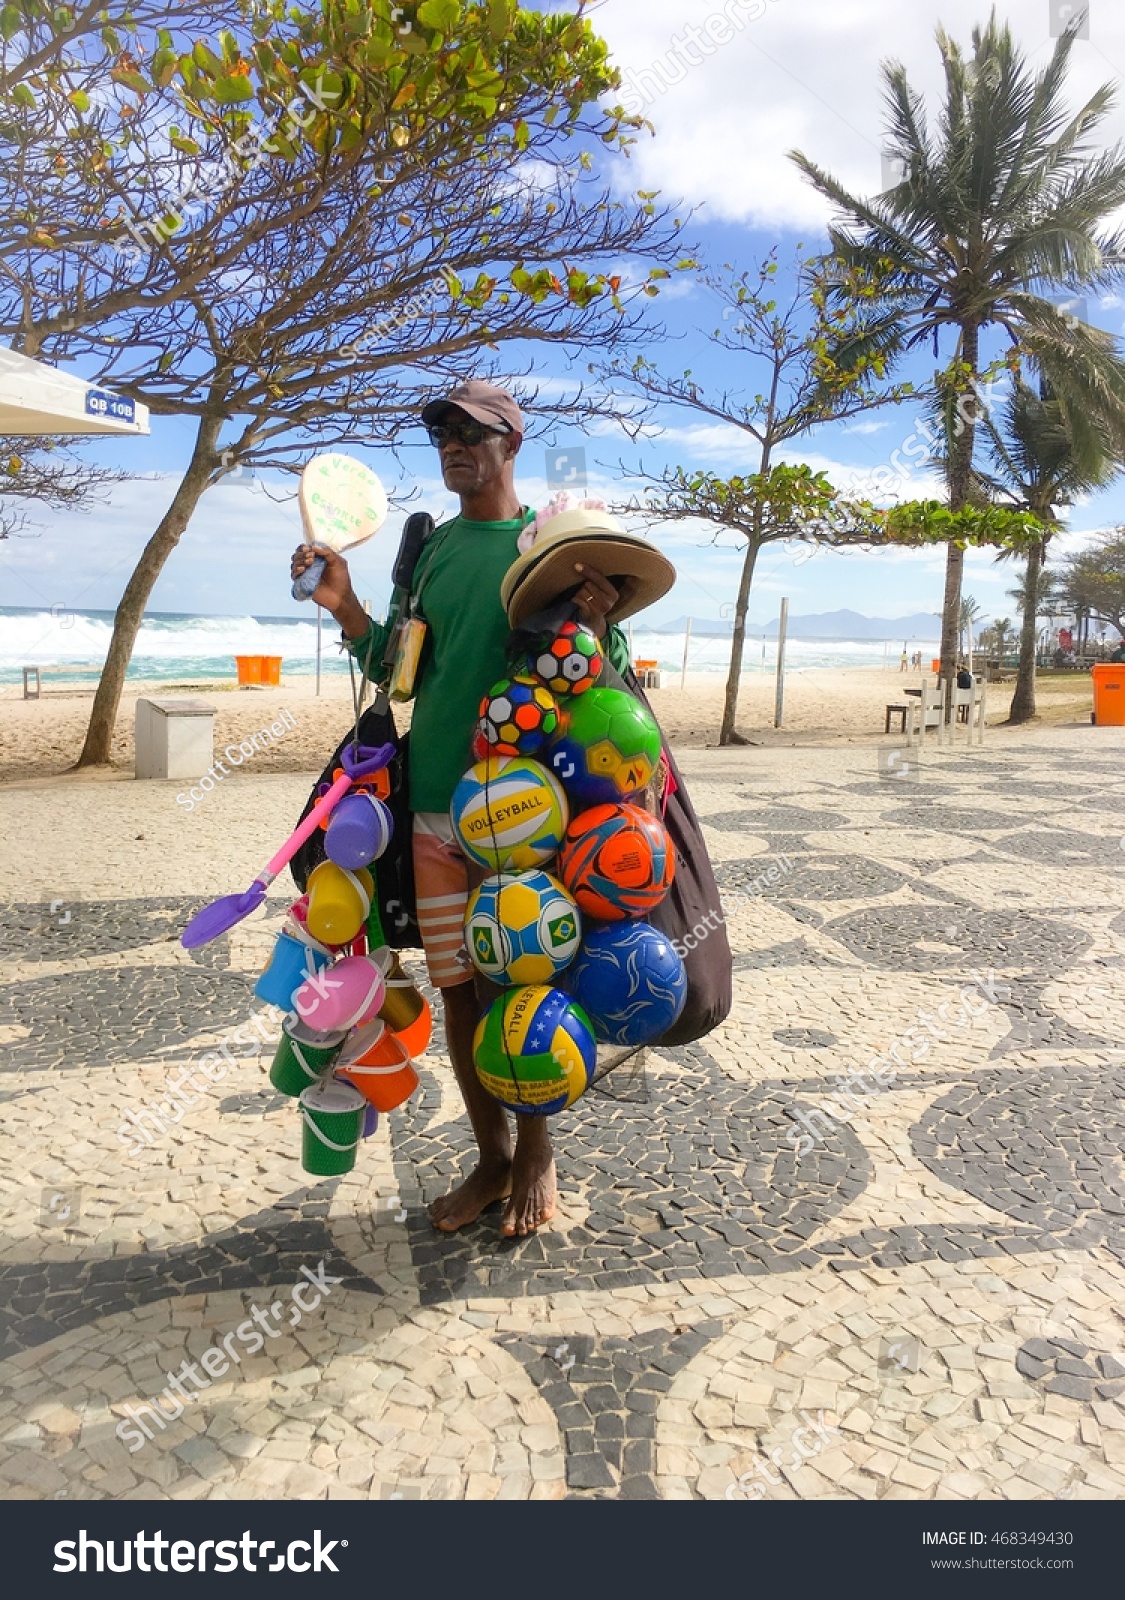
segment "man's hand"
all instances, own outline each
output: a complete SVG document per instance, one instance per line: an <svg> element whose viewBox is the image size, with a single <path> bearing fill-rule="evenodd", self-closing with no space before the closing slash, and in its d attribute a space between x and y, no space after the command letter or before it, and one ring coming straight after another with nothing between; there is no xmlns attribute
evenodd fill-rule
<svg viewBox="0 0 1125 1600"><path fill-rule="evenodd" d="M312 596L314 603L331 612L349 638L359 638L366 632L370 621L355 593L347 563L343 557L327 546L305 544L298 547L291 560L291 577L295 580L303 574L317 558L324 559L325 567L321 580Z"/></svg>
<svg viewBox="0 0 1125 1600"><path fill-rule="evenodd" d="M607 630L607 616L619 599L619 592L601 573L588 565L575 562L575 571L583 581L574 601L578 608L582 622L591 629L599 640L605 637Z"/></svg>

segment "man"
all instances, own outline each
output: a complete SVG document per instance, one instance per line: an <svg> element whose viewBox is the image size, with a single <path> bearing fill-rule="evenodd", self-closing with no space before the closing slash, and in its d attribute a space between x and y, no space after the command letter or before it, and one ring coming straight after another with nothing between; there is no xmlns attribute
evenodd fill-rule
<svg viewBox="0 0 1125 1600"><path fill-rule="evenodd" d="M1119 639L1116 649L1111 654L1109 658L1110 662L1115 663L1125 663L1125 637Z"/></svg>
<svg viewBox="0 0 1125 1600"><path fill-rule="evenodd" d="M523 440L524 419L512 395L474 379L426 406L421 416L439 453L444 484L460 498L460 514L434 531L423 550L411 588L429 631L418 677L411 728L409 786L419 924L431 980L441 992L450 1057L479 1148L479 1162L465 1182L430 1208L435 1227L450 1232L474 1221L489 1205L504 1199L501 1234L525 1235L552 1218L556 1204L556 1176L546 1117L517 1117L514 1152L507 1113L479 1084L472 1061L472 1038L481 1013L462 929L471 884L469 866L454 838L448 810L454 787L471 762L470 746L481 697L506 671L505 648L510 628L499 594L501 579L518 554L517 539L535 513L522 504L514 486L515 459ZM371 622L356 597L345 559L323 548L302 545L292 559L292 576L299 576L318 554L326 560L325 572L313 598L339 621L349 650L372 677L379 678L389 625ZM628 645L619 628L607 627L606 617L619 596L604 576L587 565L575 566L576 602L582 620L602 639L607 656L619 671L628 667Z"/></svg>

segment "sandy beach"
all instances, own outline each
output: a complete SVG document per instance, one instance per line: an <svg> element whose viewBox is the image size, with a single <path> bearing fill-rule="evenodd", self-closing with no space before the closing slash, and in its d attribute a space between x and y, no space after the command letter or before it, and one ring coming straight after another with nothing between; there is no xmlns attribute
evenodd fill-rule
<svg viewBox="0 0 1125 1600"><path fill-rule="evenodd" d="M232 781L273 772L317 772L347 730L352 716L351 689L346 677L325 677L319 699L311 676L294 676L276 689L238 690L232 682L212 681L195 685L131 682L122 698L113 747L114 772L122 774L133 771L135 703L142 697L166 698L181 694L208 701L215 707L214 743L217 756L231 743L246 739L287 710L297 726L291 733L232 773ZM793 669L786 677L783 728L773 728L775 685L772 674L746 673L740 691L738 728L757 745L815 744L884 739L884 706L903 700L903 689L920 686L923 675L873 667ZM66 772L80 753L92 701L92 690L52 686L49 678L41 699L24 701L17 685L0 692L0 781L36 779ZM678 675L665 675L665 686L649 695L672 748L704 748L716 746L726 681L718 674L691 673L681 691ZM1044 723L1089 724L1090 684L1085 675L1045 680L1040 685L1040 711ZM1003 738L1012 685L993 685L988 692L988 721ZM400 727L408 725L410 707L395 707Z"/></svg>

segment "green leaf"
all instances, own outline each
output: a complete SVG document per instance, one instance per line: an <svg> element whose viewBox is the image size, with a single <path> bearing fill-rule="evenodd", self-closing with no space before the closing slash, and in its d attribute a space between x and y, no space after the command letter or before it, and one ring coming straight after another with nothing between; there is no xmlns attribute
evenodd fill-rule
<svg viewBox="0 0 1125 1600"><path fill-rule="evenodd" d="M34 95L31 90L26 84L18 83L11 90L12 98L17 104L33 110L36 104Z"/></svg>
<svg viewBox="0 0 1125 1600"><path fill-rule="evenodd" d="M182 153L192 156L200 155L201 147L197 142L185 136L174 134L170 138L170 142L173 147Z"/></svg>
<svg viewBox="0 0 1125 1600"><path fill-rule="evenodd" d="M84 91L76 89L70 92L68 99L75 109L81 113L88 111L90 104L89 96Z"/></svg>
<svg viewBox="0 0 1125 1600"><path fill-rule="evenodd" d="M498 41L506 37L510 29L512 20L512 7L509 0L488 0L488 27L492 38Z"/></svg>
<svg viewBox="0 0 1125 1600"><path fill-rule="evenodd" d="M417 10L417 18L420 23L446 35L455 29L461 18L461 7L457 0L424 0Z"/></svg>
<svg viewBox="0 0 1125 1600"><path fill-rule="evenodd" d="M20 30L23 20L20 8L14 5L6 5L0 12L0 35L6 41L10 40Z"/></svg>
<svg viewBox="0 0 1125 1600"><path fill-rule="evenodd" d="M254 98L254 90L249 80L245 76L225 77L218 78L214 85L214 95L219 104L233 104Z"/></svg>

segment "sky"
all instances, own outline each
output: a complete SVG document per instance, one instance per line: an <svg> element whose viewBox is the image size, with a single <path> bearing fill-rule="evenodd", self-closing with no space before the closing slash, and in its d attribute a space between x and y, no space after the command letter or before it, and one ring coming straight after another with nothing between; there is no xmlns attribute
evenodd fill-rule
<svg viewBox="0 0 1125 1600"><path fill-rule="evenodd" d="M985 0L862 0L605 0L594 15L639 109L656 125L616 174L619 186L659 190L661 201L691 213L686 235L702 263L752 265L772 249L789 262L799 241L810 252L825 243L826 207L785 156L798 147L858 193L882 189L879 61L896 57L928 98L940 89L940 64L933 33L939 20L968 50L972 25L988 16ZM153 418L150 438L98 442L89 455L135 474L87 513L36 513L37 535L0 545L3 604L112 610L188 459L194 427L186 418ZM208 492L157 584L149 609L204 614L296 615L288 590L288 554L301 536L295 500L277 503L278 484L234 478ZM772 619L784 595L798 615L849 608L884 618L940 610L945 551L816 552L798 546L772 546L760 557L750 607L752 623ZM558 452L584 471L589 491L619 500L630 472L678 464L728 475L753 468L746 434L682 410L666 409L636 444L608 421L588 436L528 434L519 461L518 487L525 502L541 506L549 496L548 467L559 477ZM717 298L692 276L678 276L651 307L667 338L645 345L645 354L672 372L690 366L697 378L754 394L755 372L716 355L706 338L721 316ZM732 543L715 545L710 530L679 525L653 531L681 574L674 590L649 613L653 621L728 616L742 558ZM912 436L917 412L901 405L818 430L783 455L824 470L839 487L859 487ZM1101 83L1125 75L1125 8L1114 0L1091 0L1089 32L1073 49L1069 92L1075 107ZM399 493L439 518L455 510L427 445L405 441L397 462L387 451L356 451ZM1050 52L1052 19L1070 13L1066 0L1010 0L998 8L1033 63L1041 64ZM356 588L379 614L386 602L400 516L395 510L385 531L352 557ZM989 617L1012 615L1013 565L970 551L963 585ZM1052 547L1059 553L1084 545L1098 531L1125 522L1125 481L1071 509L1068 531ZM1124 289L1086 303L1088 320L1119 336L1125 334ZM540 345L536 378L546 389L571 375L563 357ZM902 495L940 493L938 482L915 469L904 474ZM1104 142L1125 138L1125 109L1117 105L1104 126ZM701 30L711 53L682 40L689 22Z"/></svg>

